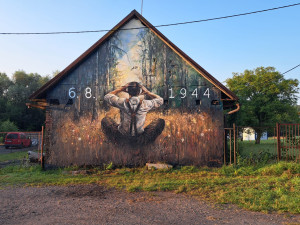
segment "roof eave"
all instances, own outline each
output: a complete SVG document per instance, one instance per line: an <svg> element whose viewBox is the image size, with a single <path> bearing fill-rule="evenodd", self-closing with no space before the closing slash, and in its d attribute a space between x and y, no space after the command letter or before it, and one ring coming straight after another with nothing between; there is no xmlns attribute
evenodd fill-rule
<svg viewBox="0 0 300 225"><path fill-rule="evenodd" d="M83 61L95 51L96 51L99 46L122 26L132 19L133 17L137 17L144 25L150 29L166 44L181 57L198 72L210 82L213 84L229 97L229 100L233 100L237 101L238 97L221 83L217 80L209 73L192 59L174 44L167 38L156 28L141 15L135 10L134 10L129 14L121 21L108 32L100 39L81 55L60 73L44 85L30 96L29 99L45 98L46 91L52 87L61 79L76 68L79 64Z"/></svg>
<svg viewBox="0 0 300 225"><path fill-rule="evenodd" d="M89 56L108 38L127 22L136 15L137 12L134 10L129 14L121 21L109 31L101 38L75 60L68 66L62 71L44 85L30 96L29 99L33 99L44 98L45 93L44 92L46 91L54 85L61 79L76 68L77 66Z"/></svg>

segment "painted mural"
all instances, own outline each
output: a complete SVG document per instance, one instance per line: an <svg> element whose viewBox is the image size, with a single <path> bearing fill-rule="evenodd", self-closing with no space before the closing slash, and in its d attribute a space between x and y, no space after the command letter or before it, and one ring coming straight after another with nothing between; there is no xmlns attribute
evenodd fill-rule
<svg viewBox="0 0 300 225"><path fill-rule="evenodd" d="M179 56L148 28L143 25L138 19L132 19L107 40L90 56L55 86L47 95L47 100L50 104L48 112L48 119L52 122L48 124L47 151L46 163L60 166L73 165L98 165L112 162L116 165L125 166L134 166L143 165L147 162L164 162L176 165L206 165L210 163L221 164L223 151L223 116L221 96L221 92L203 77ZM139 29L129 29L129 28L143 27Z"/></svg>

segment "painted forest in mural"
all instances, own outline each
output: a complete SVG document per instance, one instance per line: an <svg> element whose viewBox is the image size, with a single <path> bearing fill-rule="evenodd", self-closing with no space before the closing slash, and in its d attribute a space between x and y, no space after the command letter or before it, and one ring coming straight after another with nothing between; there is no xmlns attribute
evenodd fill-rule
<svg viewBox="0 0 300 225"><path fill-rule="evenodd" d="M145 26L137 19L132 19L101 44L97 50L59 82L54 88L47 93L47 100L51 105L48 111L47 142L47 152L46 163L62 166L71 165L99 165L112 162L116 165L123 166L134 166L143 165L147 162L164 162L176 165L206 165L210 162L221 163L223 151L223 115L221 99L221 91L215 87L203 77L158 37L155 33ZM154 143L144 146L119 146L109 141L104 134L101 128L101 122L104 117L112 118L117 123L121 122L119 109L112 107L104 101L104 97L107 93L133 81L139 82L152 92L163 98L163 105L149 112L146 117L145 127L157 118L165 120L165 127ZM128 98L127 92L120 92L119 97ZM127 29L133 27L145 27L138 29Z"/></svg>

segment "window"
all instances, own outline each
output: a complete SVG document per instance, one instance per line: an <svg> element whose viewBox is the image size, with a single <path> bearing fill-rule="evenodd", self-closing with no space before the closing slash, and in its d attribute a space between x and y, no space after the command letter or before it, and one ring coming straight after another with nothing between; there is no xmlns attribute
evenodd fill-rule
<svg viewBox="0 0 300 225"><path fill-rule="evenodd" d="M18 134L8 134L7 137L7 139L18 139Z"/></svg>

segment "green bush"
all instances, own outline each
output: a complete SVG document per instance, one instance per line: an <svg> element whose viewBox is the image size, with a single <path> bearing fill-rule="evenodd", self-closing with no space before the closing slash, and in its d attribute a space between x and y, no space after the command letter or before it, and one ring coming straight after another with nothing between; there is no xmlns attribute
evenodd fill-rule
<svg viewBox="0 0 300 225"><path fill-rule="evenodd" d="M17 126L12 122L10 120L6 120L6 121L0 123L0 132L8 132L17 131L19 130Z"/></svg>

